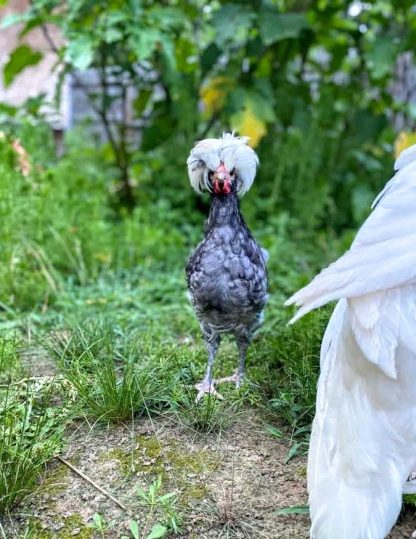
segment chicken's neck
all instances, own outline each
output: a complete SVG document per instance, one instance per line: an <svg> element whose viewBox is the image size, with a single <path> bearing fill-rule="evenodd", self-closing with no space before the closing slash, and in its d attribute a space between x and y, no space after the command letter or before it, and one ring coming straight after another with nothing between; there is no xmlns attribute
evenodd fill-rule
<svg viewBox="0 0 416 539"><path fill-rule="evenodd" d="M242 226L246 228L245 223L240 211L238 197L234 192L228 195L222 196L213 195L212 197L210 210L207 224L209 228L215 228L225 226L230 226L233 228L237 228Z"/></svg>

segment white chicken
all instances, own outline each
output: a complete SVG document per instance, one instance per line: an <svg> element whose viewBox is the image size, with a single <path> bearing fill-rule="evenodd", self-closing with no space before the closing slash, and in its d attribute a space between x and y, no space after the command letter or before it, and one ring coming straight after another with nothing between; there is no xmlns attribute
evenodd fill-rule
<svg viewBox="0 0 416 539"><path fill-rule="evenodd" d="M415 467L416 455L416 145L403 152L395 163L396 173L373 203L373 211L358 232L350 249L286 302L300 307L292 322L314 309L334 300L339 300L327 327L321 349L321 372L318 384L316 415L313 423L308 460L308 485L311 521L311 537L315 539L384 539L394 524L402 507L402 490L411 491L415 489L407 479Z"/></svg>

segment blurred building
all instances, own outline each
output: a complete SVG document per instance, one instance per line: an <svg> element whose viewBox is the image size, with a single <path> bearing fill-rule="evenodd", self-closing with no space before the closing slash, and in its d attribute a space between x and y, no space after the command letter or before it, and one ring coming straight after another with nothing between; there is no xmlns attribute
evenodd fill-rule
<svg viewBox="0 0 416 539"><path fill-rule="evenodd" d="M22 105L28 98L45 95L45 105L41 108L57 136L69 128L81 123L86 124L91 135L102 143L108 138L88 95L100 95L102 87L99 72L93 68L66 76L61 87L60 100L56 100L56 90L59 79L59 71L56 67L56 54L53 49L62 45L62 38L57 27L48 26L46 31L36 28L23 37L20 36L23 24L15 24L0 30L0 74L9 60L11 54L18 45L25 44L42 54L43 58L38 64L26 68L15 78L10 86L5 87L3 77L0 75L0 101L15 106ZM127 126L129 139L138 142L144 119L138 119L134 113L133 103L138 94L134 85L124 84L127 88L125 102L120 97L121 87L119 78L109 71L106 76L106 90L113 100L109 112L109 121L117 137L118 125L123 124ZM0 8L0 22L9 15L24 12L30 4L30 0L9 0L5 6ZM152 74L136 66L142 77L152 79ZM154 95L157 99L157 90Z"/></svg>
<svg viewBox="0 0 416 539"><path fill-rule="evenodd" d="M69 89L68 85L64 84L61 102L58 109L54 103L55 90L59 74L54 68L56 57L41 29L35 29L22 38L18 37L22 29L22 24L16 24L0 30L0 71L2 72L10 57L11 52L20 44L25 43L33 49L42 53L43 57L38 64L24 69L21 74L17 75L11 85L5 88L2 75L0 79L0 102L4 102L18 107L30 97L35 97L41 94L45 94L45 112L54 129L59 130L66 129L70 124ZM25 11L30 2L26 0L9 0L6 5L0 8L0 22L5 16ZM54 42L59 45L62 41L57 29L49 26L48 30Z"/></svg>

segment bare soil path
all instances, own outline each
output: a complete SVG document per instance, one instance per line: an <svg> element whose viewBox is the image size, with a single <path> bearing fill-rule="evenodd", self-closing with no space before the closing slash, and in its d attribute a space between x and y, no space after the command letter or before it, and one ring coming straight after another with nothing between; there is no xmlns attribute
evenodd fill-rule
<svg viewBox="0 0 416 539"><path fill-rule="evenodd" d="M182 537L193 539L229 538L308 539L308 515L276 516L277 509L289 506L306 504L306 458L298 457L285 464L288 448L286 443L273 438L266 432L264 422L256 416L246 414L237 420L231 428L220 435L203 435L192 432L171 416L154 420L142 419L128 425L106 428L82 424L73 430L64 457L99 485L105 488L129 509L124 511L84 480L58 461L54 461L47 470L42 487L6 522L7 538L23 537L27 522L31 522L32 538L40 539L77 537L82 538L96 537L117 538L129 535L129 520L134 517L145 528L150 509L141 504L136 491L138 486L146 489L158 475L162 478L163 493L175 491L183 518ZM409 539L414 528L413 516L409 511L399 521L389 539ZM108 525L103 535L87 526L94 513L101 513Z"/></svg>

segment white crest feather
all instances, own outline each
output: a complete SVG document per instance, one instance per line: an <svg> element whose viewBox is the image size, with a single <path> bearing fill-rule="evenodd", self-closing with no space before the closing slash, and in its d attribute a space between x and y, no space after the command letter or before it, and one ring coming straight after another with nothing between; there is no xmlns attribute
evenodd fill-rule
<svg viewBox="0 0 416 539"><path fill-rule="evenodd" d="M214 172L222 162L229 172L235 168L236 178L238 183L237 187L237 191L240 196L244 195L250 188L254 180L258 163L259 163L257 155L247 144L248 137L237 137L232 133L224 133L222 137L218 139L206 139L199 142L192 149L187 161L188 170L191 186L199 193L211 189L209 182L209 171Z"/></svg>

